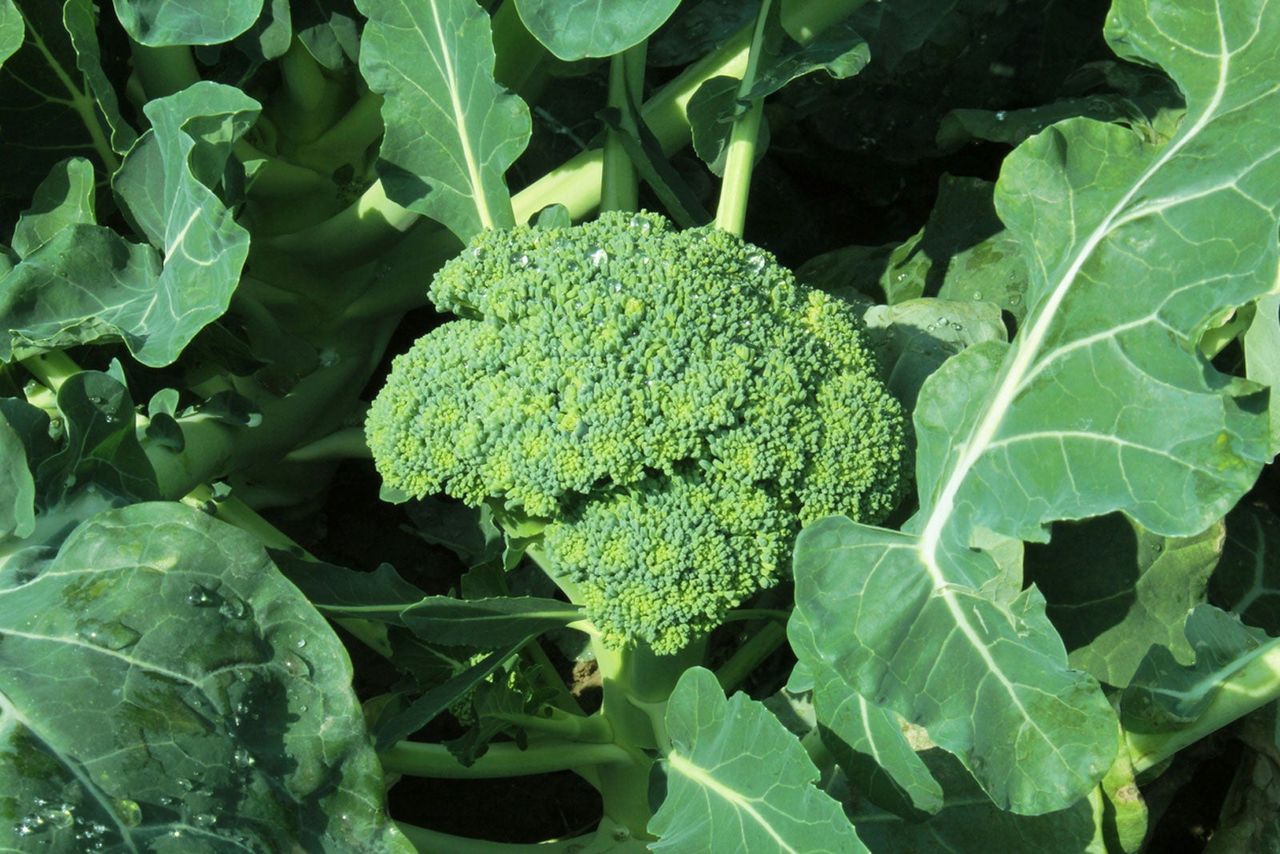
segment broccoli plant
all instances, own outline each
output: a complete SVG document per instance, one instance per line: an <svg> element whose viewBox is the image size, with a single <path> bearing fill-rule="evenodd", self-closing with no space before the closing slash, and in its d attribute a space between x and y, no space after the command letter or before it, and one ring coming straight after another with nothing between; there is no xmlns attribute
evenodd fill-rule
<svg viewBox="0 0 1280 854"><path fill-rule="evenodd" d="M227 0L218 4L0 0L0 850L216 852L1049 851L1274 850L1280 825L1280 535L1274 459L1280 440L1270 389L1280 377L1279 7L1268 2L871 0Z"/></svg>

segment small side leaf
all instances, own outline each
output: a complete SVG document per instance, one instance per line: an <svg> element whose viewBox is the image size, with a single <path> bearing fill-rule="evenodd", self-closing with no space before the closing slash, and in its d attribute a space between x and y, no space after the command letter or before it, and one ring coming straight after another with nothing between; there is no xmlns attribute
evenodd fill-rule
<svg viewBox="0 0 1280 854"><path fill-rule="evenodd" d="M641 3L622 3L615 0L516 0L516 7L523 22L531 34L558 58L567 61L575 61L590 57L606 57L627 50L650 36L669 18L681 0L647 0Z"/></svg>
<svg viewBox="0 0 1280 854"><path fill-rule="evenodd" d="M683 673L666 708L666 729L672 746L664 761L668 793L647 828L659 839L648 846L654 851L731 851L858 852L866 851L838 804L815 786L819 774L800 743L764 706L740 693L727 700L713 673L699 666Z"/></svg>

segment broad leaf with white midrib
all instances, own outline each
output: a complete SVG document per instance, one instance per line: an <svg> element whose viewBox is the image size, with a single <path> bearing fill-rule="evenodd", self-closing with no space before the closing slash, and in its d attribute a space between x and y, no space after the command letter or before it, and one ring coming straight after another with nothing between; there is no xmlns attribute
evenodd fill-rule
<svg viewBox="0 0 1280 854"><path fill-rule="evenodd" d="M837 802L816 787L818 772L799 742L764 706L740 693L727 700L713 673L699 666L683 673L667 705L665 724L672 747L665 758L667 793L647 829L659 838L649 845L650 850L680 852L725 851L774 851L813 854L866 851Z"/></svg>
<svg viewBox="0 0 1280 854"><path fill-rule="evenodd" d="M512 226L514 220L504 174L524 149L531 132L530 112L520 99L500 87L493 78L495 56L488 17L473 0L358 0L357 6L368 18L361 41L360 68L371 89L385 97L382 113L387 131L380 150L379 172L391 200L438 220L464 241L483 228Z"/></svg>
<svg viewBox="0 0 1280 854"><path fill-rule="evenodd" d="M1089 791L1109 766L1116 747L1113 715L1093 680L1068 669L1063 645L1044 617L1043 600L1032 590L1009 602L982 589L998 573L991 559L969 547L980 529L1024 539L1043 539L1047 522L1122 511L1153 532L1171 536L1194 535L1223 513L1250 487L1267 452L1267 423L1251 386L1217 374L1195 351L1199 334L1215 317L1268 291L1276 273L1280 161L1273 123L1280 105L1280 2L1220 3L1207 0L1170 4L1119 0L1108 19L1108 38L1124 56L1164 66L1187 96L1188 111L1180 132L1164 148L1149 147L1129 129L1076 118L1055 126L1024 143L1007 158L997 189L997 210L1030 261L1029 313L1014 343L973 346L926 381L916 412L921 510L899 535L832 518L802 533L796 555L797 601L790 637L802 660L818 660L845 676L854 690L926 727L936 743L959 756L999 806L1024 814L1063 808Z"/></svg>

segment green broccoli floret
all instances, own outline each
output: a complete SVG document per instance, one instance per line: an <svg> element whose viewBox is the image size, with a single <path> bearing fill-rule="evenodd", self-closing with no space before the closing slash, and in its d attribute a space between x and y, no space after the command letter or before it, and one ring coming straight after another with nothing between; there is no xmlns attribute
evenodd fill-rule
<svg viewBox="0 0 1280 854"><path fill-rule="evenodd" d="M766 252L716 228L676 231L660 215L611 213L574 228L486 231L437 273L429 293L437 307L463 317L433 330L398 358L368 417L367 435L378 469L388 485L415 497L443 491L473 505L488 501L521 519L543 520L541 548L555 572L573 588L608 644L646 641L657 653L674 652L720 623L726 611L779 579L800 525L822 516L842 513L862 522L881 521L901 495L907 460L904 411L882 385L852 309L837 299L802 285Z"/></svg>

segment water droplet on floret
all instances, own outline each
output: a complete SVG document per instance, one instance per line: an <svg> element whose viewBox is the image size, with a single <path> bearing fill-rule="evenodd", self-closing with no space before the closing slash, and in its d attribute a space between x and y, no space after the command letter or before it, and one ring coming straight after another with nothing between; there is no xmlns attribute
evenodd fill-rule
<svg viewBox="0 0 1280 854"><path fill-rule="evenodd" d="M587 255L587 260L595 267L600 267L608 261L609 257L607 251L600 247L596 247Z"/></svg>

